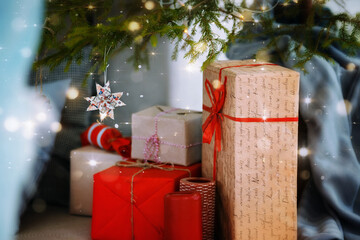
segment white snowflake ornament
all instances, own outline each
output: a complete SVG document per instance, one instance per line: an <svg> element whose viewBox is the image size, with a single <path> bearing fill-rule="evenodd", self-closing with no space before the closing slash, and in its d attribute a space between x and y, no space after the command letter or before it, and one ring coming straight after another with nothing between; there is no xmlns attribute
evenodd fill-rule
<svg viewBox="0 0 360 240"><path fill-rule="evenodd" d="M108 116L112 119L114 119L114 114L113 109L114 111L115 107L125 106L126 104L121 101L120 99L124 92L112 93L111 94L110 83L106 81L104 86L97 84L96 83L97 95L98 96L87 97L85 98L90 104L88 108L87 107L87 111L99 110L100 116L100 120L102 121Z"/></svg>

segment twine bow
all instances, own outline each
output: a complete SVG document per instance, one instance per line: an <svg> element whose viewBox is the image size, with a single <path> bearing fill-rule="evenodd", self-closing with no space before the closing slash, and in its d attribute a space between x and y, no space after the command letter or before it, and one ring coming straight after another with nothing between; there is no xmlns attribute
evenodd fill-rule
<svg viewBox="0 0 360 240"><path fill-rule="evenodd" d="M157 162L159 162L159 151L160 141L157 132L146 139L145 144L144 155L144 159L148 160L153 159Z"/></svg>
<svg viewBox="0 0 360 240"><path fill-rule="evenodd" d="M158 163L160 161L159 157L160 145L161 142L158 135L158 125L159 117L162 115L179 110L176 108L172 108L166 111L163 110L159 107L157 108L161 111L154 118L154 134L147 138L145 142L145 147L143 152L145 161L149 160L153 160Z"/></svg>
<svg viewBox="0 0 360 240"><path fill-rule="evenodd" d="M160 164L145 162L141 162L139 161L135 162L121 161L117 161L115 165L120 167L133 168L140 168L140 170L134 173L131 178L131 189L130 191L131 197L130 201L131 205L131 226L132 238L133 240L135 239L134 232L134 202L135 204L134 195L134 179L137 175L146 170L151 168L166 171L172 171L176 170L188 172L190 178L191 176L191 171L188 169L179 168L175 168L173 164L164 163Z"/></svg>
<svg viewBox="0 0 360 240"><path fill-rule="evenodd" d="M224 82L225 83L221 84L222 76L222 71L227 68L244 67L253 67L269 65L275 65L277 64L266 63L264 64L251 64L231 66L220 68L219 73L219 78L220 86L215 89L208 79L205 80L205 89L209 98L211 103L211 107L203 105L204 110L210 113L202 126L203 136L203 143L207 143L210 144L214 134L215 134L214 146L213 169L213 179L216 180L216 172L217 152L221 152L221 134L222 136L221 124L225 117L233 121L240 122L297 122L299 117L275 118L239 118L230 116L222 113L222 111L225 101L226 94L226 90L227 76L224 77Z"/></svg>

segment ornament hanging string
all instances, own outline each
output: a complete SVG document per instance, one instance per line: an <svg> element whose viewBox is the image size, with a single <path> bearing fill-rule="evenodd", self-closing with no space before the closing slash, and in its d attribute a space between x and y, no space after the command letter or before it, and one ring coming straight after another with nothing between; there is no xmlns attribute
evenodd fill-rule
<svg viewBox="0 0 360 240"><path fill-rule="evenodd" d="M222 112L224 103L225 103L226 93L227 75L224 78L224 83L220 85L220 87L214 89L214 88L208 79L205 80L205 89L209 98L211 103L211 107L204 105L202 109L210 113L202 126L203 136L203 143L207 143L210 144L213 137L215 134L214 145L213 168L213 179L216 180L216 174L217 152L221 152L221 141L222 135L221 124L225 117L230 120L238 122L298 122L298 117L271 118L240 118L227 115ZM263 63L265 64L250 64L231 66L220 68L219 75L219 80L221 84L222 78L222 71L229 68L248 67L254 67L272 65L277 65L269 63L269 64Z"/></svg>
<svg viewBox="0 0 360 240"><path fill-rule="evenodd" d="M109 65L107 64L104 71L104 87L96 83L97 96L85 97L85 98L90 104L86 111L90 111L99 110L100 114L100 120L103 121L108 115L112 119L114 119L114 108L123 106L127 105L120 100L120 99L124 92L112 93L110 87L110 83L107 79L107 72ZM111 47L110 45L109 49L105 48L104 51L104 64L106 64L107 56L110 51Z"/></svg>
<svg viewBox="0 0 360 240"><path fill-rule="evenodd" d="M136 239L135 238L134 233L134 202L135 204L134 195L134 178L138 175L144 171L148 169L157 169L165 171L173 171L175 170L188 172L190 178L191 176L191 171L188 169L175 168L173 164L166 163L160 164L154 164L146 162L138 162L140 161L135 162L120 161L116 162L116 166L130 168L140 168L140 170L134 173L131 178L131 187L130 191L131 199L131 226L132 240Z"/></svg>
<svg viewBox="0 0 360 240"><path fill-rule="evenodd" d="M104 64L106 64L106 66L104 72L104 86L107 82L107 73L109 65L110 64L108 64L106 59L112 47L111 46L107 49L105 46L104 53Z"/></svg>

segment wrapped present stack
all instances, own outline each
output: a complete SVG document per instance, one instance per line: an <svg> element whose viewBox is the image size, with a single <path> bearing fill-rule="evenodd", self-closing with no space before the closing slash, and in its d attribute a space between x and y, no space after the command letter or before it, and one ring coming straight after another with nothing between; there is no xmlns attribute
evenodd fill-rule
<svg viewBox="0 0 360 240"><path fill-rule="evenodd" d="M201 176L201 144L202 140L201 123L202 113L162 106L154 106L132 115L132 148L131 152L132 160L121 162L114 166L94 175L93 211L92 228L92 239L155 239L164 239L164 197L168 194L179 190L179 180L190 176L195 177Z"/></svg>
<svg viewBox="0 0 360 240"><path fill-rule="evenodd" d="M93 176L94 174L115 165L116 162L124 160L130 156L130 152L131 142L128 138L124 138L118 130L99 123L94 123L81 135L81 139L83 147L72 150L70 154L70 213L74 214L92 216Z"/></svg>
<svg viewBox="0 0 360 240"><path fill-rule="evenodd" d="M125 157L127 161L117 161L113 159L110 167L94 174L91 239L157 240L214 239L214 211L218 212L215 227L217 239L231 240L254 239L296 239L297 234L296 197L298 104L299 76L297 72L269 63L261 63L250 61L221 61L210 64L204 72L203 113L163 106L154 106L133 114L132 121L131 156L129 143L121 136L112 136L105 128L93 125L83 136L83 141L101 148L112 150ZM180 181L185 192L176 193L179 189ZM187 177L201 177L201 174L208 179L192 179ZM206 182L209 186L208 191L203 187ZM89 164L87 157L83 165ZM189 231L190 221L193 230ZM217 195L215 204L215 185ZM111 157L103 155L105 160ZM102 135L110 136L102 139ZM184 178L189 178L186 184Z"/></svg>
<svg viewBox="0 0 360 240"><path fill-rule="evenodd" d="M204 73L203 110L203 145L202 154L203 176L210 177L216 179L219 200L216 207L218 218L218 231L219 239L231 240L252 239L296 239L297 235L296 185L297 181L297 142L299 74L294 71L272 64L251 61L219 61L208 66Z"/></svg>

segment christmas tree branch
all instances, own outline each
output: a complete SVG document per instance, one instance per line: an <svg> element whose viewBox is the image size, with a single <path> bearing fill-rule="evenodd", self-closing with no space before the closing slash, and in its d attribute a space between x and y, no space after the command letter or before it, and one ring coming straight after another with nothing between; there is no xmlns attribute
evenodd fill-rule
<svg viewBox="0 0 360 240"><path fill-rule="evenodd" d="M191 63L203 55L207 56L202 68L211 63L221 53L227 50L228 45L235 41L249 41L260 38L269 39L267 47L272 48L276 47L276 41L280 35L289 35L294 39L285 53L289 55L291 51L297 54L299 67L305 64L312 56L317 55L327 59L331 58L322 50L335 43L346 49L350 54L354 54L360 45L359 39L360 31L360 14L351 17L347 12L333 15L325 11L324 2L303 0L299 4L291 0L287 0L282 3L278 1L272 6L260 6L260 9L248 8L245 0L239 5L231 1L201 0L175 1L167 5L148 0L144 2L139 0L131 2L121 1L115 4L112 0L95 0L90 4L85 4L80 0L74 0L58 1L54 0L48 3L47 17L45 22L39 60L35 63L35 67L46 65L52 68L66 61L68 67L74 61L81 63L82 59L82 49L87 46L92 46L91 59L100 71L104 70L109 57L122 52L128 48L133 48L133 54L128 60L132 61L135 69L143 64L148 65L150 48L156 47L159 37L165 37L175 44L172 59L176 59L179 51L185 51L184 55ZM215 33L215 29L222 31L225 37L221 38ZM315 35L314 31L317 27L322 29ZM337 0L340 5L344 4L342 0ZM299 51L305 46L307 51ZM275 11L273 15L267 13L271 11Z"/></svg>

